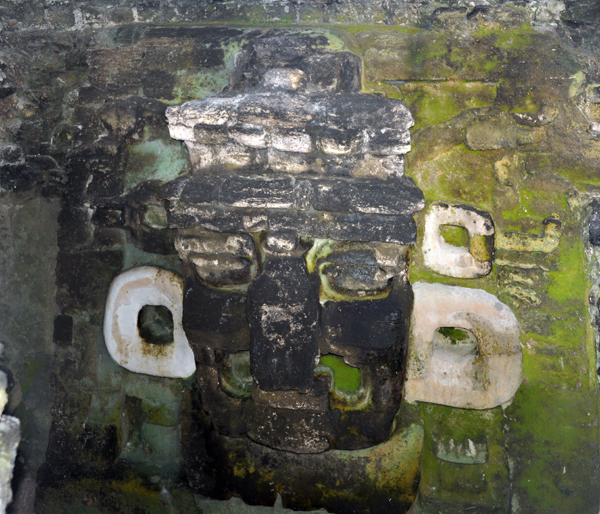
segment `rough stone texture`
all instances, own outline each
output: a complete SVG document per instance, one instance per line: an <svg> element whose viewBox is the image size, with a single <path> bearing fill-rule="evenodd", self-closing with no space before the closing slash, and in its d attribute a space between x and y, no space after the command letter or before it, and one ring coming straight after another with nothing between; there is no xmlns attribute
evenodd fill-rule
<svg viewBox="0 0 600 514"><path fill-rule="evenodd" d="M16 418L11 416L3 415L0 418L0 512L4 513L7 507L11 502L13 498L13 492L11 488L11 480L13 476L13 470L17 453L17 448L19 444L21 435L20 428L20 421Z"/></svg>
<svg viewBox="0 0 600 514"><path fill-rule="evenodd" d="M185 148L169 139L164 114L166 106L219 93L230 81L234 55L251 33L278 37L283 28L329 39L331 47L361 57L365 91L403 100L416 119L405 170L424 192L427 203L468 204L491 214L498 234L543 235L543 221L556 213L562 224L559 243L549 254L523 246L496 250L491 274L471 280L447 277L425 269L419 247L411 254L410 279L488 290L513 310L522 327L524 381L510 406L478 412L421 404L425 438L418 505L426 512L509 512L513 513L598 512L598 440L594 310L599 296L592 289L592 312L587 311L589 293L598 276L597 256L589 248L586 232L591 200L598 197L597 103L599 6L591 1L488 2L474 6L462 1L218 2L74 2L66 4L35 2L1 2L0 182L3 192L3 292L2 341L6 349L0 364L9 376L9 412L23 420L23 440L15 471L15 512L117 511L195 512L220 508L204 498L193 498L182 477L176 430L146 430L148 420L172 424L185 381L131 375L111 361L101 336L102 309L111 280L122 271L138 265L157 265L181 273L178 257L145 252L133 244L134 231L91 224L93 205L110 217L110 201L150 178L165 183L191 170ZM488 442L489 460L484 464L460 464L437 459L434 441ZM484 123L489 115L511 142L495 150L465 150L465 133L474 119ZM331 61L315 54L313 70L336 68L337 83L352 84L344 72L359 60ZM283 62L311 43L289 48L262 45L260 57L280 54ZM359 232L344 228L347 218L335 226L334 238L346 239ZM291 173L308 166L300 155L287 161ZM260 215L252 214L234 226L260 226ZM224 300L211 309L228 326ZM170 455L149 451L162 437ZM239 132L240 141L259 140L259 134ZM167 25L171 22L208 22L224 25ZM132 468L142 477L159 477L158 482L131 478ZM519 145L521 130L529 131L531 142ZM339 152L353 144L331 138ZM279 150L272 149L268 157L280 165ZM57 242L60 273L55 281ZM129 219L149 219L143 211ZM347 497L337 507L347 513ZM418 230L423 230L423 218L417 215ZM246 308L231 300L231 309ZM516 127L496 109L509 114ZM396 174L405 171L395 160ZM323 87L335 87L323 77Z"/></svg>
<svg viewBox="0 0 600 514"><path fill-rule="evenodd" d="M409 350L406 395L408 401L422 401L462 408L490 409L510 401L520 386L522 379L522 356L519 339L520 332L518 322L511 310L494 296L482 290L453 287L440 284L427 284L418 282L413 285L415 300L411 322L411 337ZM455 339L448 341L435 338L435 330L445 327L464 329L474 333L476 342L474 347L466 340Z"/></svg>
<svg viewBox="0 0 600 514"><path fill-rule="evenodd" d="M492 270L492 259L494 243L494 227L490 215L464 205L452 205L438 204L432 206L426 217L423 239L424 264L434 271L445 275L462 278L475 278L487 275ZM442 225L460 226L467 229L469 236L470 248L457 246L446 243L440 231Z"/></svg>
<svg viewBox="0 0 600 514"><path fill-rule="evenodd" d="M145 266L131 269L115 278L111 285L106 303L103 331L105 342L110 355L118 364L133 372L157 376L175 378L187 378L195 372L194 357L182 327L183 285L180 277L168 271L155 267ZM140 312L144 306L163 306L171 312L172 318L171 329L173 338L166 344L158 344L146 339L139 325Z"/></svg>

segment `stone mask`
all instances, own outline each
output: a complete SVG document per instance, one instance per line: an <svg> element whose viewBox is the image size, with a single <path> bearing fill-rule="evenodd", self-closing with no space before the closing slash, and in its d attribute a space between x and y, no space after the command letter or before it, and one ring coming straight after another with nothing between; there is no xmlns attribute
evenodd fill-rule
<svg viewBox="0 0 600 514"><path fill-rule="evenodd" d="M282 66L272 51L277 42L262 38L247 56L238 83L224 93L167 109L171 137L187 142L194 172L168 184L162 198L168 200L169 226L176 229L175 246L184 264L183 327L195 356L201 401L217 431L225 436L245 437L269 447L299 453L318 453L330 449L359 449L377 444L389 438L402 395L412 294L406 275L408 247L417 240L413 214L424 207L423 194L405 174L403 156L410 148L409 128L414 121L401 101L360 93L360 60L350 53L318 54L308 51Z"/></svg>

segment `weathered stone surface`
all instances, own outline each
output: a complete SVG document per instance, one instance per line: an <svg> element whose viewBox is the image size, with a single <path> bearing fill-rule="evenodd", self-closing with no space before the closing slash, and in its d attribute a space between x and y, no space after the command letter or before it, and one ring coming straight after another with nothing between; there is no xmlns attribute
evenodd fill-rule
<svg viewBox="0 0 600 514"><path fill-rule="evenodd" d="M317 336L318 320L318 298L313 289L303 262L292 258L273 258L266 262L263 274L253 282L248 292L248 318L251 336L251 373L260 388L267 391L296 389L303 392L310 390L313 384L315 362L318 352Z"/></svg>
<svg viewBox="0 0 600 514"><path fill-rule="evenodd" d="M359 94L360 82L360 64L348 53L316 55L308 42L311 38L297 36L283 39L295 51L275 56L268 46L279 38L259 38L245 53L241 53L236 74L240 77L232 90L207 98L168 108L166 112L172 138L186 141L197 170L261 165L264 159L258 149L268 148L268 164L275 171L297 173L315 170L322 173L336 172L338 165L326 156L335 155L353 156L358 161L364 160L365 154L380 160L384 157L404 154L410 150L410 136L408 130L413 123L411 114L402 104L380 96ZM236 151L220 152L214 149L200 148L196 144L230 147L232 140L243 147ZM311 154L316 152L317 159L290 166L285 159L299 160L298 154ZM289 67L277 68L279 62L286 62ZM332 66L317 69L317 65L326 63ZM238 154L247 154L245 159L238 159ZM349 166L347 173L351 173L355 163ZM341 71L341 63L348 65ZM284 152L280 157L276 152Z"/></svg>
<svg viewBox="0 0 600 514"><path fill-rule="evenodd" d="M181 279L172 273L155 267L140 267L121 274L112 283L107 300L104 324L105 343L111 356L118 364L134 372L167 377L189 377L195 370L194 358L181 324L182 316L182 300L183 290ZM173 331L172 335L173 339L170 344L155 344L143 338L143 331L138 328L139 313L146 305L155 305L167 307L172 315Z"/></svg>
<svg viewBox="0 0 600 514"><path fill-rule="evenodd" d="M517 127L513 120L504 112L491 110L487 112L472 124L467 127L465 138L465 143L468 148L472 150L493 150L503 148L515 148L522 145L533 143L533 136L531 132Z"/></svg>
<svg viewBox="0 0 600 514"><path fill-rule="evenodd" d="M411 336L406 393L407 401L424 401L462 408L485 409L495 407L509 401L514 395L522 382L522 355L519 337L519 325L510 308L485 291L437 284L415 283L413 287L415 299L411 322ZM477 347L444 341L437 345L434 336L435 330L444 327L460 328L473 332L477 341Z"/></svg>
<svg viewBox="0 0 600 514"><path fill-rule="evenodd" d="M438 273L450 276L464 278L474 278L486 275L491 271L495 232L492 220L489 214L464 205L457 205L437 204L432 206L426 215L422 249L425 265ZM440 229L444 225L465 227L469 235L469 247L461 247L449 244L443 238Z"/></svg>
<svg viewBox="0 0 600 514"><path fill-rule="evenodd" d="M245 208L280 209L298 209L304 211L309 210L311 206L317 211L342 213L351 212L397 216L411 214L424 206L422 194L410 179L404 178L386 181L375 179L299 179L275 176L266 178L249 176L215 177L204 177L200 174L184 183L179 198L183 202L201 205L208 204Z"/></svg>
<svg viewBox="0 0 600 514"><path fill-rule="evenodd" d="M562 229L562 225L559 219L555 217L548 217L542 221L543 232L541 236L532 234L517 233L509 231L497 231L495 244L498 249L509 250L523 252L538 252L551 253L555 251L559 246ZM592 231L589 232L591 237Z"/></svg>
<svg viewBox="0 0 600 514"><path fill-rule="evenodd" d="M120 392L110 393L115 409L87 411L86 394L104 398L97 388L109 374L111 387L119 390L118 376L133 375L111 363L100 341L95 340L106 290L113 276L139 259L149 263L162 257L139 251L120 258L123 246L131 248L130 237L120 229L90 225L89 217L101 196L117 197L132 189L134 170L144 169L141 180L162 176L164 153L127 153L141 143L148 125L166 127L163 116L166 105L217 93L230 84L240 92L261 86L260 66L302 70L308 93L342 91L344 80L358 94L362 72L365 90L404 100L419 122L407 167L429 202L468 203L492 215L498 234L541 235L542 221L556 211L562 223L560 242L552 253L499 250L492 273L469 282L496 295L513 310L523 327L524 381L511 406L502 413L481 412L480 419L459 416L448 421L453 441L473 439L472 427L500 432L490 444L489 463L466 465L440 461L429 448L423 458L422 495L425 510L445 512L515 510L531 513L598 512L595 368L587 307L588 285L596 281L593 262L590 280L581 238L590 198L598 196L594 90L597 83L598 9L594 2L532 2L518 6L494 0L476 7L440 3L351 0L326 5L304 3L216 2L143 3L48 5L29 2L2 5L2 87L0 135L3 142L21 149L3 156L2 187L63 202L59 242L63 253L59 286L59 311L53 306L54 266L43 249L53 248L55 209L23 225L24 208L1 223L14 237L4 237L5 291L3 335L15 381L9 400L27 417L23 447L35 448L36 462L46 460L53 475L78 477L71 487L47 489L40 473L39 511L56 512L68 510L119 512L154 509L193 510L193 497L160 492L162 485L125 481L102 449L118 444ZM361 140L348 128L351 137L330 138L327 148L314 144L327 164L267 148L265 141L232 141L259 151L254 156L232 143L227 149L235 166L264 164L291 174L323 170L347 175L386 177L382 158L358 160L352 153ZM517 126L534 126L532 144L493 150L466 150L463 111L492 105L508 114ZM314 475L287 489L316 498L336 490L341 501L322 500L341 512L370 502L366 508L380 513L398 490L397 483L378 489L389 465L383 465L365 490L341 479L342 489L307 489ZM338 288L377 282L375 275L338 263L325 268L339 279ZM431 274L415 251L410 272L412 279L464 285L464 279ZM43 435L55 391L58 397L53 414L66 444L55 437L47 455ZM270 234L265 213L238 212L239 226ZM35 496L35 472L30 450L24 450L25 469L14 481ZM59 312L73 319L73 335L52 339L52 322ZM138 103L138 95L159 96L162 112L121 108ZM234 27L153 24L149 22L255 22ZM367 237L368 232L338 228L329 235ZM493 165L506 158L515 163L502 178ZM217 319L227 326L228 303L223 299ZM97 426L77 436L83 422L111 426L104 431ZM193 447L202 464L202 445L211 446L210 435ZM255 466L236 466L240 469L264 469L266 459L256 459ZM426 433L436 430L422 405ZM241 338L225 336L218 343L241 345ZM252 42L267 34L272 40L254 49ZM57 462L60 451L69 456L70 468ZM295 23L289 27L261 26L262 22ZM52 388L48 387L55 351L57 359ZM21 353L42 346L46 355ZM274 493L265 483L264 494L272 504ZM317 223L313 222L312 234L327 234ZM221 151L211 155L212 163L224 161ZM18 250L36 240L33 253ZM245 298L234 315L244 318ZM241 485L250 502L258 495ZM216 463L223 463L225 451L213 455ZM288 477L293 473L281 468L274 475ZM357 54L335 52L349 47ZM170 437L164 448L175 449ZM88 478L78 480L85 468Z"/></svg>
<svg viewBox="0 0 600 514"><path fill-rule="evenodd" d="M590 243L595 246L600 246L600 201L597 200L593 200L591 205L592 209L592 212L589 219L589 233Z"/></svg>
<svg viewBox="0 0 600 514"><path fill-rule="evenodd" d="M16 418L11 416L3 415L0 418L0 512L5 512L7 507L11 502L13 498L13 493L11 487L11 482L13 475L13 470L17 454L17 449L21 438L20 425L20 421Z"/></svg>

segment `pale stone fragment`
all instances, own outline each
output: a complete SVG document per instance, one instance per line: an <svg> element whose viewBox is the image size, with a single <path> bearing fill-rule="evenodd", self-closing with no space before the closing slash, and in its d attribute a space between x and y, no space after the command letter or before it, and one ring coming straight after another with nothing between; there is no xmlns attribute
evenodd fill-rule
<svg viewBox="0 0 600 514"><path fill-rule="evenodd" d="M12 500L13 496L11 485L12 476L18 447L20 440L20 423L19 419L6 415L0 416L0 513L4 514L5 510Z"/></svg>
<svg viewBox="0 0 600 514"><path fill-rule="evenodd" d="M166 115L169 125L170 136L174 139L189 141L194 141L194 128L197 124L214 125L224 125L231 120L232 112L241 98L234 96L221 97L215 96L191 101L181 105L168 107L166 111Z"/></svg>
<svg viewBox="0 0 600 514"><path fill-rule="evenodd" d="M518 389L522 380L522 356L519 325L511 309L492 295L482 290L418 282L413 284L414 300L405 391L405 397L408 402L421 401L461 408L486 409L498 406L510 400ZM435 331L442 327L460 328L472 332L477 340L476 352L464 351L461 344L434 344Z"/></svg>
<svg viewBox="0 0 600 514"><path fill-rule="evenodd" d="M471 241L476 237L490 238L494 236L494 228L490 216L463 206L451 206L444 204L438 204L433 206L426 216L422 250L425 265L437 273L459 278L474 278L484 276L490 272L492 267L491 256L492 240L490 246L489 258L482 260L478 260L467 247L459 247L446 243L440 231L440 225L451 225L464 227L468 231Z"/></svg>
<svg viewBox="0 0 600 514"><path fill-rule="evenodd" d="M496 248L521 252L535 252L552 253L558 248L562 232L562 223L555 217L548 217L542 223L543 231L542 235L504 231L499 230L496 234Z"/></svg>
<svg viewBox="0 0 600 514"><path fill-rule="evenodd" d="M299 69L281 68L275 68L266 71L263 78L263 86L294 90L299 88L302 84L305 78L304 72Z"/></svg>
<svg viewBox="0 0 600 514"><path fill-rule="evenodd" d="M283 152L273 148L269 148L267 156L269 166L271 169L283 172L292 173L302 173L310 170L313 160L309 155L302 153Z"/></svg>
<svg viewBox="0 0 600 514"><path fill-rule="evenodd" d="M310 153L312 150L312 141L310 136L302 129L272 128L271 131L271 146L277 150L286 152L303 153Z"/></svg>
<svg viewBox="0 0 600 514"><path fill-rule="evenodd" d="M116 277L111 285L107 299L104 322L104 336L106 345L110 355L118 364L133 372L157 376L176 378L187 378L195 372L194 356L182 326L183 285L180 277L169 271L150 266L142 266L125 272ZM152 344L143 340L138 330L138 316L141 308L148 305L163 306L169 309L173 318L173 343L164 345Z"/></svg>
<svg viewBox="0 0 600 514"><path fill-rule="evenodd" d="M456 442L452 439L446 440L436 439L434 435L433 442L433 451L436 457L443 461L459 464L484 464L488 461L489 455L489 444L487 441L481 442L474 441L468 438L462 442Z"/></svg>
<svg viewBox="0 0 600 514"><path fill-rule="evenodd" d="M253 148L266 148L269 139L268 134L261 125L256 125L240 123L228 129L229 135L235 142Z"/></svg>

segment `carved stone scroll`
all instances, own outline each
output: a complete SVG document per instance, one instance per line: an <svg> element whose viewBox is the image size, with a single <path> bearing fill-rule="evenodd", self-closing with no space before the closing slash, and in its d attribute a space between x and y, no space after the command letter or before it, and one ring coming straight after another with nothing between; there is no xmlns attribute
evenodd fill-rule
<svg viewBox="0 0 600 514"><path fill-rule="evenodd" d="M487 275L492 270L492 263L494 232L494 228L491 218L488 214L465 205L457 205L435 204L426 216L423 243L423 250L425 265L438 273L459 278L474 278ZM469 248L456 246L446 243L440 231L441 225L451 225L464 227L469 232L470 244Z"/></svg>
<svg viewBox="0 0 600 514"><path fill-rule="evenodd" d="M511 309L492 295L482 290L418 282L413 284L414 300L405 398L409 401L422 401L462 408L481 409L493 408L506 402L514 396L522 380L522 355L519 337L519 325ZM475 335L476 345L469 345L470 341L446 341L436 336L436 331L441 328L462 329Z"/></svg>

